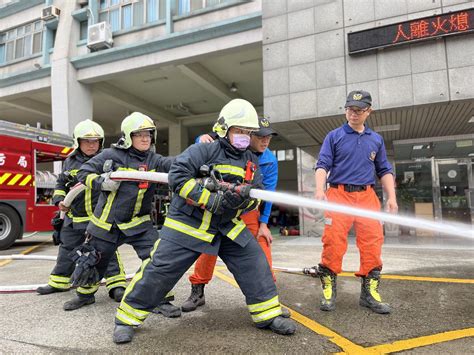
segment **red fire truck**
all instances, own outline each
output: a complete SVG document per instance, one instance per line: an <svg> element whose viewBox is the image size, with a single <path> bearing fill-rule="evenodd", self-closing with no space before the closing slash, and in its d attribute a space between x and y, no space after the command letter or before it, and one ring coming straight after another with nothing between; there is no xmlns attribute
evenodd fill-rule
<svg viewBox="0 0 474 355"><path fill-rule="evenodd" d="M0 120L0 250L9 248L17 239L21 239L24 233L40 231L52 231L50 222L57 207L51 203L57 177L54 173L54 162L65 160L72 151L73 139L67 135L19 124L12 123Z"/></svg>

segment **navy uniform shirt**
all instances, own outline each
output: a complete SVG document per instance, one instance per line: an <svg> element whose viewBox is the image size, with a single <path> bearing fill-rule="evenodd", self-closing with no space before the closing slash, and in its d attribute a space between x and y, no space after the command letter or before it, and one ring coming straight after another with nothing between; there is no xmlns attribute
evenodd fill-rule
<svg viewBox="0 0 474 355"><path fill-rule="evenodd" d="M383 138L378 134L367 127L366 126L363 133L359 133L355 131L346 123L344 125L330 132L326 137L321 148L315 169L321 168L329 172L328 182L334 184L372 185L375 184L375 175L379 178L388 173L393 173L391 165L387 159Z"/></svg>

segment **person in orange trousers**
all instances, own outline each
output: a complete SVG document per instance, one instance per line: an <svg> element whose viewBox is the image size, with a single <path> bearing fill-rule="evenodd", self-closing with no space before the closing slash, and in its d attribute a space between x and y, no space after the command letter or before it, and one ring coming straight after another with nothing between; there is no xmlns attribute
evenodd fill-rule
<svg viewBox="0 0 474 355"><path fill-rule="evenodd" d="M260 129L251 135L250 149L259 157L259 165L263 178L263 182L265 190L274 191L278 180L278 163L274 155L268 148L271 138L277 134L270 126L269 120L263 116L259 120ZM210 282L213 276L214 268L217 260L217 256L202 254L198 259L195 265L194 272L189 278L192 286L191 294L187 300L183 303L182 308L183 312L190 312L205 304L204 286ZM241 216L240 217L257 240L262 249L271 268L272 266L271 244L273 239L270 231L267 225L269 218L272 204L264 201L260 212L257 210L251 211ZM196 143L210 143L216 138L215 133L201 135L196 139ZM289 317L290 315L286 308L282 308L283 316ZM276 282L274 273L273 277Z"/></svg>

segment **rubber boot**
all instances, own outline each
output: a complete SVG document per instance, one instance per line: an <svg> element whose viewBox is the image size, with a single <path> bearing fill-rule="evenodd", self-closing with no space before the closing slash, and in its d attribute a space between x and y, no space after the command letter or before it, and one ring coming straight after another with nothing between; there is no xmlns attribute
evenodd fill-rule
<svg viewBox="0 0 474 355"><path fill-rule="evenodd" d="M190 312L198 309L196 308L205 304L205 299L204 290L205 284L195 284L197 285L192 284L191 287L192 286L191 294L187 300L182 304L181 308L183 312Z"/></svg>
<svg viewBox="0 0 474 355"><path fill-rule="evenodd" d="M296 330L296 326L293 320L281 316L277 316L269 321L262 324L257 324L258 329L270 329L277 334L284 335L290 335L294 334Z"/></svg>
<svg viewBox="0 0 474 355"><path fill-rule="evenodd" d="M109 291L109 296L115 300L117 302L121 302L125 292L125 288L123 287L115 287Z"/></svg>
<svg viewBox="0 0 474 355"><path fill-rule="evenodd" d="M361 291L359 305L371 309L373 312L381 314L389 314L391 310L390 306L382 301L378 290L380 282L380 270L374 269L365 277L361 277Z"/></svg>
<svg viewBox="0 0 474 355"><path fill-rule="evenodd" d="M60 292L64 292L69 291L69 288L65 289L56 288L52 286L48 285L44 286L41 286L36 289L36 292L41 295L45 295Z"/></svg>
<svg viewBox="0 0 474 355"><path fill-rule="evenodd" d="M162 314L164 317L171 318L176 318L181 316L181 311L180 307L175 306L171 303L169 301L165 301L161 303L151 312L158 314Z"/></svg>
<svg viewBox="0 0 474 355"><path fill-rule="evenodd" d="M131 342L133 338L134 334L134 328L131 326L126 325L116 324L114 330L113 337L113 341L117 344L121 344Z"/></svg>
<svg viewBox="0 0 474 355"><path fill-rule="evenodd" d="M319 264L320 278L321 282L323 291L323 296L321 297L320 310L325 311L334 311L336 307L336 299L337 293L336 289L337 283L337 275L327 268Z"/></svg>
<svg viewBox="0 0 474 355"><path fill-rule="evenodd" d="M91 297L77 297L64 303L63 308L65 311L69 311L78 309L84 306L89 305L95 303L95 297L93 296Z"/></svg>
<svg viewBox="0 0 474 355"><path fill-rule="evenodd" d="M281 317L288 318L292 317L291 316L291 313L287 308L281 307L282 312Z"/></svg>

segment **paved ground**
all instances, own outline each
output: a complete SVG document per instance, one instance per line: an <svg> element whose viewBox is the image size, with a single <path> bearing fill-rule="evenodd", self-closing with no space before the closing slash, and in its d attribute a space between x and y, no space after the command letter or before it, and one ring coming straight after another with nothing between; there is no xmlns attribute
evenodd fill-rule
<svg viewBox="0 0 474 355"><path fill-rule="evenodd" d="M279 336L253 327L240 290L234 286L232 277L223 266L219 267L214 280L206 289L206 305L177 319L167 319L153 314L137 332L133 343L118 347L111 341L115 304L102 288L98 293L96 304L76 311L65 313L61 305L72 296L72 292L41 296L31 293L0 294L0 352L69 353L167 352L194 353L331 353L335 352L360 353L388 353L392 352L465 354L474 352L474 243L470 241L453 241L426 239L389 239L384 248L384 271L386 275L381 286L382 297L395 308L392 315L378 315L358 306L360 283L351 273L343 273L339 278L337 311L328 313L321 312L318 308L320 285L319 280L306 276L282 273L277 274L281 302L293 311L293 317L298 323L298 333L290 337ZM317 264L321 249L319 240L305 237L278 237L274 244L274 265L286 267L301 267ZM45 283L53 265L51 261L0 261L0 286ZM50 241L49 236L42 234L20 242L8 251L1 251L0 255L24 253L32 255L55 255L57 250ZM140 264L132 249L125 246L120 249L128 272L133 272ZM358 266L358 253L352 243L345 258L344 269L354 271ZM176 285L177 305L187 298L190 288L186 277Z"/></svg>

